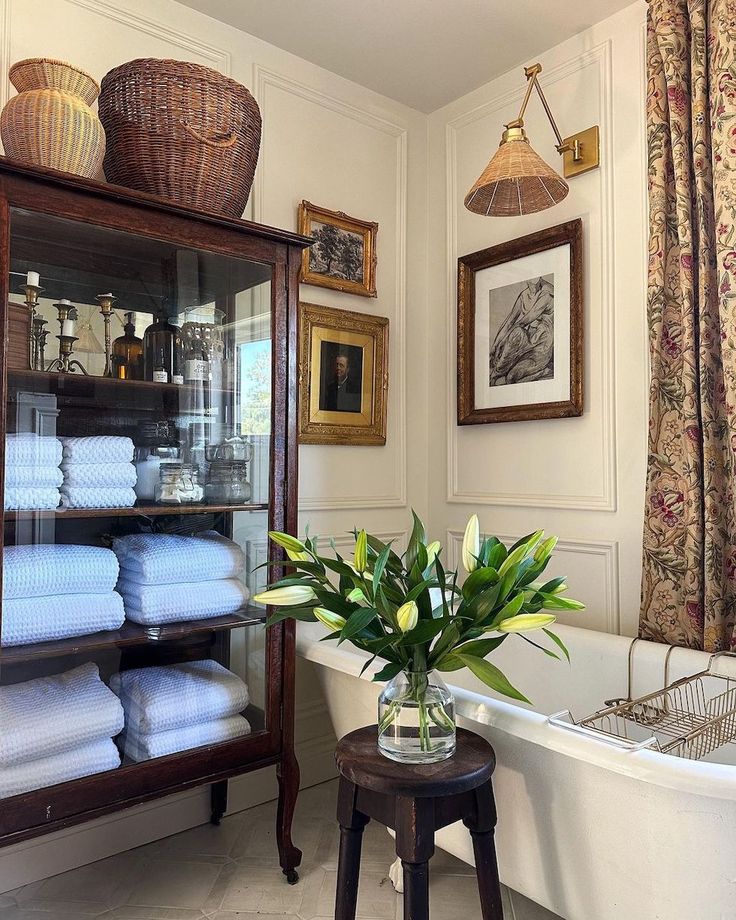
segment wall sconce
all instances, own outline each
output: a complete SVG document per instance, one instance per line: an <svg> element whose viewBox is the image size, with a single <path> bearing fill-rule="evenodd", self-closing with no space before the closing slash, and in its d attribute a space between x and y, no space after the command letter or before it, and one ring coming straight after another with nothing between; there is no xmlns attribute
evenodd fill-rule
<svg viewBox="0 0 736 920"><path fill-rule="evenodd" d="M518 216L537 212L553 206L565 198L569 190L567 182L532 149L524 129L523 117L533 89L536 89L557 140L556 150L563 156L563 172L566 179L599 167L599 127L595 126L564 139L560 134L538 80L542 67L539 63L524 69L528 84L518 117L506 125L499 148L465 198L465 206L468 210L486 216Z"/></svg>

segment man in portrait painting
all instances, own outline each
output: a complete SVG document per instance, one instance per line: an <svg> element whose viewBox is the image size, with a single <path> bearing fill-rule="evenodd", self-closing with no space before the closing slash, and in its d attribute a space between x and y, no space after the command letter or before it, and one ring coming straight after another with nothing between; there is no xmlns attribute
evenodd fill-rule
<svg viewBox="0 0 736 920"><path fill-rule="evenodd" d="M347 348L337 353L334 357L332 373L324 389L321 408L327 410L345 412L361 412L361 382L359 374L351 367L350 354L351 346Z"/></svg>
<svg viewBox="0 0 736 920"><path fill-rule="evenodd" d="M529 279L521 285L508 286L517 290L521 287L508 314L498 329L491 345L489 356L489 386L496 386L550 379L554 377L554 291L553 276L549 275ZM504 287L491 294L501 293Z"/></svg>

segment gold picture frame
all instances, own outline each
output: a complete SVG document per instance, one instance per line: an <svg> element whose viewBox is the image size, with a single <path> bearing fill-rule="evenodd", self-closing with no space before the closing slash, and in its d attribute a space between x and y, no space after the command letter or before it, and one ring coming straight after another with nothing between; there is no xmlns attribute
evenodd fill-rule
<svg viewBox="0 0 736 920"><path fill-rule="evenodd" d="M308 303L300 303L299 342L299 441L303 444L385 445L388 389L388 346L389 322L387 318Z"/></svg>
<svg viewBox="0 0 736 920"><path fill-rule="evenodd" d="M350 217L342 211L332 211L303 200L298 209L298 232L314 239L315 243L303 251L302 260L301 282L362 296L376 297L376 238L379 224Z"/></svg>

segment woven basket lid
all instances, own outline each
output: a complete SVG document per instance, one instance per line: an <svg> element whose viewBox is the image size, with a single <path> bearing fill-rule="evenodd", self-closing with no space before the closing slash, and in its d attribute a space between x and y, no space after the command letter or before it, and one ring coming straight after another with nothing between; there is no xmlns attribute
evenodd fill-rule
<svg viewBox="0 0 736 920"><path fill-rule="evenodd" d="M514 129L505 132L499 148L465 198L465 207L476 213L487 216L517 216L534 213L553 206L565 198L569 190L568 184L530 146L523 129Z"/></svg>

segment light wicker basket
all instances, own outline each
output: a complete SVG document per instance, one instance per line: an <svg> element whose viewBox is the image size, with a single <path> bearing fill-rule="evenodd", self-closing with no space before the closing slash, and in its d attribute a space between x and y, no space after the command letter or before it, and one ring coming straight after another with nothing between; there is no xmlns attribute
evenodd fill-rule
<svg viewBox="0 0 736 920"><path fill-rule="evenodd" d="M17 62L10 70L9 77L20 93L10 99L0 115L0 132L6 156L27 164L50 168L91 178L100 176L105 147L105 134L99 119L90 107L99 92L99 86L90 75L62 61L39 58Z"/></svg>
<svg viewBox="0 0 736 920"><path fill-rule="evenodd" d="M108 181L173 200L192 208L240 217L246 205L257 163L261 136L261 115L256 101L244 86L214 70L189 62L140 58L115 68L103 78L98 110L109 140L103 169Z"/></svg>

